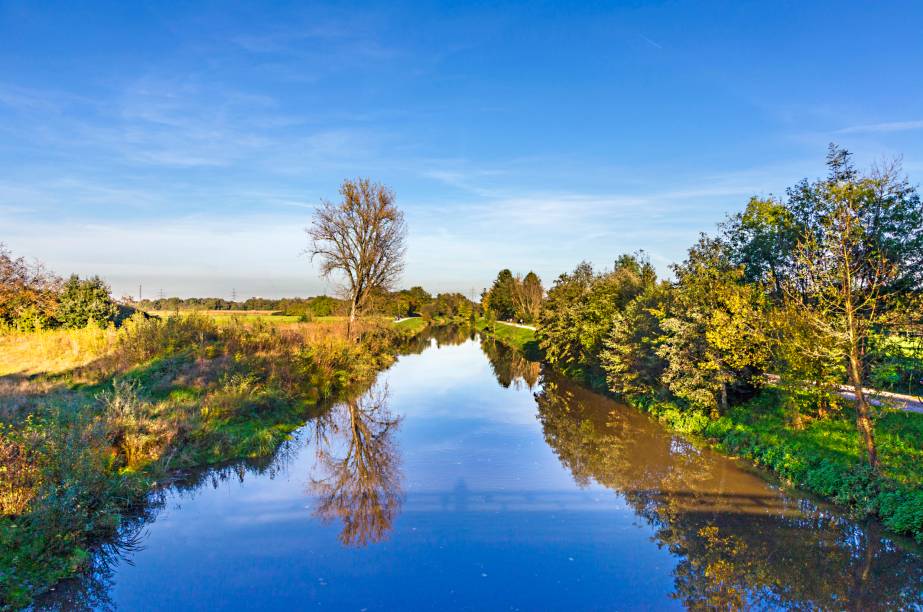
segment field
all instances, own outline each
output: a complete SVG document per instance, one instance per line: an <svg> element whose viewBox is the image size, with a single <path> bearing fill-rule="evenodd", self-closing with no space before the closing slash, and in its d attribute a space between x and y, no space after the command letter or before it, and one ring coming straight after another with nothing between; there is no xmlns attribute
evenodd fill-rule
<svg viewBox="0 0 923 612"><path fill-rule="evenodd" d="M30 376L41 374L58 374L62 372L87 365L101 356L110 352L114 347L117 335L114 329L102 329L92 326L78 330L49 330L26 334L0 334L0 377L11 375Z"/></svg>
<svg viewBox="0 0 923 612"><path fill-rule="evenodd" d="M264 321L274 323L294 323L302 321L302 317L295 315L284 315L274 311L262 310L233 311L225 310L202 310L200 311L149 311L148 314L163 318L194 312L211 318L220 323L227 323L236 319L246 322ZM317 317L311 320L327 320L339 319L343 317Z"/></svg>
<svg viewBox="0 0 923 612"><path fill-rule="evenodd" d="M275 324L283 324L313 322L327 323L332 322L345 322L346 317L341 315L325 316L315 316L308 318L297 315L289 315L267 310L243 310L239 311L221 310L166 311L150 310L148 314L162 318L168 318L173 316L189 314L193 312L211 318L217 323L224 324L236 321L247 323L259 321ZM393 321L391 317L380 315L370 315L364 319L384 322ZM419 317L406 320L402 323L410 323L411 327L420 323L414 323L415 320L424 321Z"/></svg>

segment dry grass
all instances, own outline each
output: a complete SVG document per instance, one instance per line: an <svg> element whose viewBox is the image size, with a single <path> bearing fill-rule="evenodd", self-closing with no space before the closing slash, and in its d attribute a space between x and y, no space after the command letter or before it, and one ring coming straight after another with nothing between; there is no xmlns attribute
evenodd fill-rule
<svg viewBox="0 0 923 612"><path fill-rule="evenodd" d="M178 315L184 315L194 313L209 316L220 316L239 315L243 316L264 315L272 315L278 311L271 310L204 310L184 310L180 311L168 310L153 310L147 311L149 314L161 317L165 317Z"/></svg>
<svg viewBox="0 0 923 612"><path fill-rule="evenodd" d="M22 513L27 509L34 494L36 485L38 481L38 470L25 444L17 440L11 440L4 436L2 426L0 426L0 516L14 515Z"/></svg>
<svg viewBox="0 0 923 612"><path fill-rule="evenodd" d="M98 358L109 354L114 350L118 334L114 328L101 329L95 326L77 330L50 330L28 333L13 333L0 335L0 376L15 374L27 376L37 374L55 374L85 366Z"/></svg>

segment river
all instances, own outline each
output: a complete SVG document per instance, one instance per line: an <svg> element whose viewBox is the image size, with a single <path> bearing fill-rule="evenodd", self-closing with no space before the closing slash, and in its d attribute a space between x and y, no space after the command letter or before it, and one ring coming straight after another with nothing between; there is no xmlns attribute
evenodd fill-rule
<svg viewBox="0 0 923 612"><path fill-rule="evenodd" d="M123 540L98 552L95 572L58 588L39 607L139 610L329 609L376 610L412 609L533 610L732 608L912 609L923 607L923 564L918 547L889 537L874 523L852 521L841 511L797 491L783 490L747 467L670 433L646 416L551 374L506 348L462 329L440 328L426 334L361 396L332 406L322 417L310 421L271 458L209 470L154 494L148 514L126 527Z"/></svg>

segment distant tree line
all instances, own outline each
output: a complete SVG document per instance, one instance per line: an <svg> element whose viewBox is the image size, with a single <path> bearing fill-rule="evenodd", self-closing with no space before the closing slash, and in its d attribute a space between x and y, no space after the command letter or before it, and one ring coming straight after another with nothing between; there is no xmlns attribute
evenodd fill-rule
<svg viewBox="0 0 923 612"><path fill-rule="evenodd" d="M177 297L169 297L157 299L144 299L135 304L143 310L169 311L207 310L222 311L249 311L256 310L277 312L290 315L328 316L342 314L344 307L344 301L328 296L323 295L309 298L287 298L275 299L252 297L245 300L235 301L220 298L200 297L181 298Z"/></svg>
<svg viewBox="0 0 923 612"><path fill-rule="evenodd" d="M185 311L189 310L238 311L269 311L285 315L330 316L344 316L348 314L349 304L347 300L323 295L317 297L272 299L255 297L239 301L205 297L146 299L136 303L139 308L148 311ZM477 310L477 305L458 293L439 294L435 297L419 286L393 291L377 291L368 296L363 310L366 314L387 315L398 318L415 317L443 318L467 315Z"/></svg>

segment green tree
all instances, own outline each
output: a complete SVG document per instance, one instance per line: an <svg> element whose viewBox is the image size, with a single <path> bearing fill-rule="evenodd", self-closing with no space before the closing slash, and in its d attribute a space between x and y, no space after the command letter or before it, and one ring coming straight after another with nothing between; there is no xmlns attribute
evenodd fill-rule
<svg viewBox="0 0 923 612"><path fill-rule="evenodd" d="M444 293L438 295L433 301L422 307L422 315L428 319L469 319L476 308L476 304L460 293Z"/></svg>
<svg viewBox="0 0 923 612"><path fill-rule="evenodd" d="M59 301L56 317L63 327L70 328L82 328L92 322L102 326L114 321L118 315L119 309L111 297L109 287L97 276L82 280L74 273L64 284L59 297Z"/></svg>
<svg viewBox="0 0 923 612"><path fill-rule="evenodd" d="M731 218L723 227L725 238L730 248L729 255L732 262L743 267L745 282L763 282L775 298L781 298L783 282L792 275L795 247L802 230L793 213L782 202L772 198L763 199L754 197L749 202L745 210Z"/></svg>
<svg viewBox="0 0 923 612"><path fill-rule="evenodd" d="M918 301L923 282L923 205L916 191L899 173L899 167L894 164L861 177L852 164L849 152L831 144L827 160L829 176L813 183L804 182L791 192L790 205L807 222L796 252L794 277L786 293L791 305L804 313L807 323L817 335L829 339L833 353L845 367L855 398L857 428L862 438L870 467L877 470L879 464L869 401L864 392L873 355L874 336L907 324L919 307Z"/></svg>
<svg viewBox="0 0 923 612"><path fill-rule="evenodd" d="M743 283L743 269L732 264L722 241L703 235L697 245L690 249L688 260L673 267L677 278L672 313L661 323L665 332L664 341L658 352L667 362L663 377L664 383L679 397L713 411L726 410L729 405L729 394L733 391L746 391L759 381L758 375L762 373L769 360L769 338L766 333L765 295L755 285Z"/></svg>
<svg viewBox="0 0 923 612"><path fill-rule="evenodd" d="M537 338L549 364L596 387L605 386L605 374L600 359L606 339L610 334L615 316L657 279L653 267L642 256L624 255L618 259L611 273L595 274L587 262L582 263L570 274L561 275L556 281L543 305Z"/></svg>
<svg viewBox="0 0 923 612"><path fill-rule="evenodd" d="M515 316L516 312L515 297L516 285L514 277L509 269L504 269L499 272L492 286L488 291L486 297L486 308L492 311L498 320L510 320Z"/></svg>
<svg viewBox="0 0 923 612"><path fill-rule="evenodd" d="M845 378L845 364L833 338L811 323L811 319L802 308L798 307L791 300L772 309L770 329L774 335L773 369L779 376L778 385L785 390L786 406L790 421L799 428L803 425L802 418L807 409L812 409L819 416L824 416L840 401L839 386Z"/></svg>
<svg viewBox="0 0 923 612"><path fill-rule="evenodd" d="M579 327L586 297L595 279L595 275L591 265L587 262L581 262L572 273L561 274L555 281L549 292L542 311L537 336L539 344L547 362L552 366L571 375L578 374L585 357L583 353Z"/></svg>
<svg viewBox="0 0 923 612"><path fill-rule="evenodd" d="M423 306L433 301L433 296L429 293L419 286L414 286L404 292L406 294L407 302L407 310L406 315L411 316L416 314L420 314Z"/></svg>
<svg viewBox="0 0 923 612"><path fill-rule="evenodd" d="M667 364L665 359L657 353L664 334L661 324L670 308L671 290L670 285L664 282L650 284L620 312L615 313L611 330L605 344L605 349L601 354L602 367L606 373L609 390L619 395L626 396L655 392L661 388L661 378Z"/></svg>

